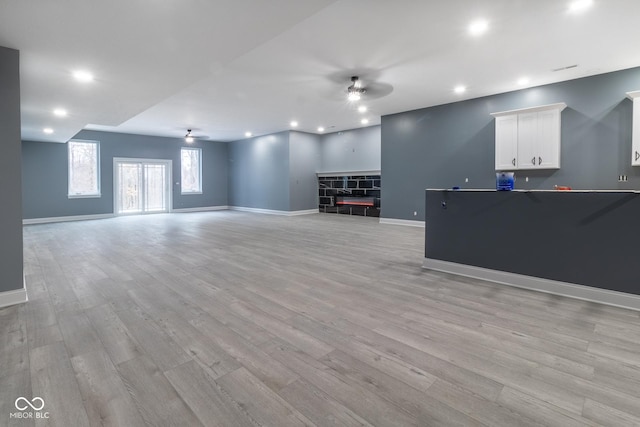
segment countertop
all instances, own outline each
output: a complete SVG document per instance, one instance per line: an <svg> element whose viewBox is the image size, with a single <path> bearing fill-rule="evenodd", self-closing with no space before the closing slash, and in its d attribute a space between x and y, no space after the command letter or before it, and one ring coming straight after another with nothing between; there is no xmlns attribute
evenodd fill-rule
<svg viewBox="0 0 640 427"><path fill-rule="evenodd" d="M524 189L516 189L508 191L492 189L454 189L456 190L450 188L446 189L441 189L427 188L426 191L437 191L460 192L502 192L507 193L511 192L526 193L542 192L563 193L640 193L640 190L554 190L556 189L544 190L532 189L528 190Z"/></svg>

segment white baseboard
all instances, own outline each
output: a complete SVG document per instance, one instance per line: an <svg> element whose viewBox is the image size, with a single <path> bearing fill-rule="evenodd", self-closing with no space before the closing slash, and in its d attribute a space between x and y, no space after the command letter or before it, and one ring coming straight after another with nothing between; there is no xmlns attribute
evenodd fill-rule
<svg viewBox="0 0 640 427"><path fill-rule="evenodd" d="M640 311L640 296L621 292L552 280L489 269L433 259L425 258L423 264L423 268L455 274L472 278L480 279L511 286L521 288L588 301L629 309Z"/></svg>
<svg viewBox="0 0 640 427"><path fill-rule="evenodd" d="M50 223L73 221L91 220L112 218L116 215L112 214L96 214L94 215L77 215L71 216L53 217L43 218L23 219L23 225Z"/></svg>
<svg viewBox="0 0 640 427"><path fill-rule="evenodd" d="M0 292L0 308L1 308L13 305L27 302L28 298L27 295L26 288L23 287L22 289L11 290L11 291Z"/></svg>
<svg viewBox="0 0 640 427"><path fill-rule="evenodd" d="M211 211L228 210L230 206L209 206L207 207L203 207L185 208L173 209L172 212L175 213L179 213L200 212Z"/></svg>
<svg viewBox="0 0 640 427"><path fill-rule="evenodd" d="M304 210L294 211L289 211L287 216L297 216L304 215L317 214L319 213L319 209L315 208L317 209Z"/></svg>
<svg viewBox="0 0 640 427"><path fill-rule="evenodd" d="M266 214L288 216L296 216L301 215L314 214L319 213L319 209L315 209L295 211L290 211L272 210L266 209L254 208L235 206L230 206L229 209L231 210L247 212Z"/></svg>
<svg viewBox="0 0 640 427"><path fill-rule="evenodd" d="M416 227L425 228L425 221L407 220L388 218L380 218L379 221L380 224L398 225L407 226L411 226Z"/></svg>

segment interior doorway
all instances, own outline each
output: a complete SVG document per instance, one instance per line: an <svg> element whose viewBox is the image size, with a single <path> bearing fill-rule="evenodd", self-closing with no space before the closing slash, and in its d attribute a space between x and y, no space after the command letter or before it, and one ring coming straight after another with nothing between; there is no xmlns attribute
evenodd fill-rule
<svg viewBox="0 0 640 427"><path fill-rule="evenodd" d="M116 215L156 213L171 212L171 176L172 160L146 159L114 158L114 210Z"/></svg>

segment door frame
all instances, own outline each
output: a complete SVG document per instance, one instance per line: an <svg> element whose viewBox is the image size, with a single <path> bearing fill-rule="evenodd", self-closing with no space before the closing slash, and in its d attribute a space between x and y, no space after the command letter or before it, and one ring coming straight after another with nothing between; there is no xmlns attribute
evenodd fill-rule
<svg viewBox="0 0 640 427"><path fill-rule="evenodd" d="M113 212L115 216L137 215L141 215L163 213L171 213L173 210L172 171L172 160L168 159L128 158L124 157L113 157ZM165 165L166 170L165 181L165 195L167 203L167 207L166 211L160 212L150 212L128 213L117 213L117 199L119 183L118 166L121 163L152 164L160 164Z"/></svg>

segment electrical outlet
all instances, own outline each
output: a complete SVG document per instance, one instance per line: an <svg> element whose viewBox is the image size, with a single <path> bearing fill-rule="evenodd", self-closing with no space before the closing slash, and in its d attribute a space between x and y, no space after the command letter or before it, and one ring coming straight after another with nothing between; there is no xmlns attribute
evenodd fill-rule
<svg viewBox="0 0 640 427"><path fill-rule="evenodd" d="M619 175L618 178L618 182L628 182L628 176L626 175Z"/></svg>
<svg viewBox="0 0 640 427"><path fill-rule="evenodd" d="M468 183L469 182L469 178L465 178L465 183Z"/></svg>
<svg viewBox="0 0 640 427"><path fill-rule="evenodd" d="M414 211L413 214L415 216L417 216L417 211Z"/></svg>
<svg viewBox="0 0 640 427"><path fill-rule="evenodd" d="M529 182L529 177L525 177L525 182Z"/></svg>

